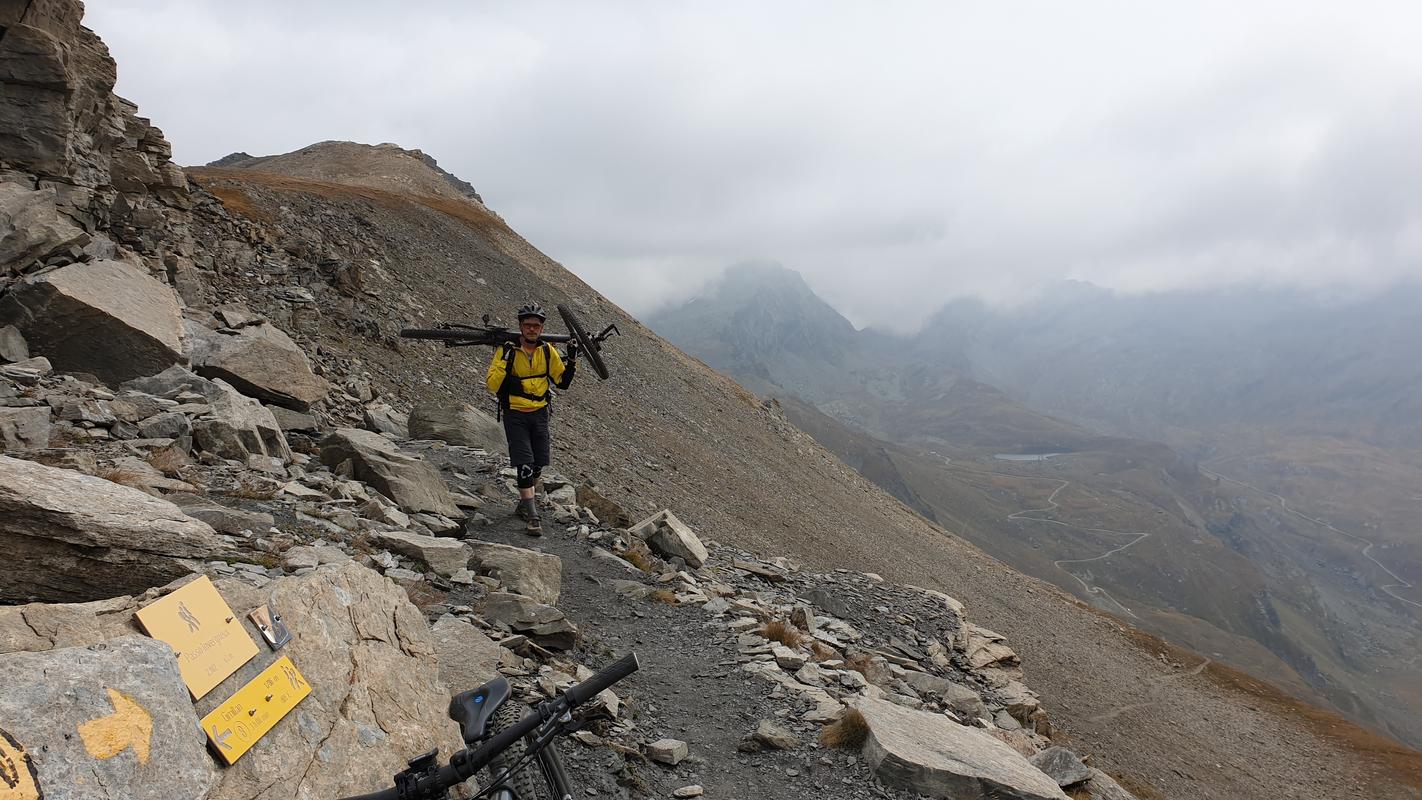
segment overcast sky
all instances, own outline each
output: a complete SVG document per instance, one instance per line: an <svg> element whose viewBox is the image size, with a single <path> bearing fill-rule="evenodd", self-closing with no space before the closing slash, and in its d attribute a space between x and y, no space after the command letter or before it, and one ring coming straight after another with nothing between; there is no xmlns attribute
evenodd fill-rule
<svg viewBox="0 0 1422 800"><path fill-rule="evenodd" d="M774 260L805 274L813 288L856 322L906 328L956 294L1008 302L1068 276L1130 291L1230 282L1381 285L1422 271L1422 6L1409 2L858 2L327 2L90 0L86 22L105 39L119 63L119 90L167 133L179 163L200 164L237 150L267 156L331 138L422 148L478 189L486 201L532 242L636 314L686 296L725 266L744 260Z"/></svg>

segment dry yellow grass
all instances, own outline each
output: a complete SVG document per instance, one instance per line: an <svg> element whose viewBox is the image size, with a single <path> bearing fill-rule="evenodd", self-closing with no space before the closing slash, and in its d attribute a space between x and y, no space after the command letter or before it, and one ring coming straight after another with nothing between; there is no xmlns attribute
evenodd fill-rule
<svg viewBox="0 0 1422 800"><path fill-rule="evenodd" d="M848 708L835 721L821 730L818 740L823 747L842 749L856 749L862 747L869 733L869 727L864 717L857 709Z"/></svg>
<svg viewBox="0 0 1422 800"><path fill-rule="evenodd" d="M101 468L97 473L97 477L116 483L134 488L142 488L146 485L142 474L134 470L115 467Z"/></svg>
<svg viewBox="0 0 1422 800"><path fill-rule="evenodd" d="M183 452L173 447L169 447L154 451L146 458L146 462L170 478L178 478L182 469L192 464L192 460Z"/></svg>
<svg viewBox="0 0 1422 800"><path fill-rule="evenodd" d="M675 606L678 602L676 594L668 589L655 589L648 596L649 600Z"/></svg>
<svg viewBox="0 0 1422 800"><path fill-rule="evenodd" d="M789 647L798 647L804 640L804 634L792 624L782 619L774 619L764 625L758 633L768 639L779 642Z"/></svg>
<svg viewBox="0 0 1422 800"><path fill-rule="evenodd" d="M255 220L266 222L273 221L269 214L252 202L250 196L242 190L240 184L250 184L283 191L307 193L323 197L347 198L356 197L389 207L398 207L413 204L441 212L483 233L511 232L505 223L492 213L469 202L455 199L415 193L402 193L365 186L301 178L255 170L212 168L190 168L185 172L205 189L221 199L229 210Z"/></svg>

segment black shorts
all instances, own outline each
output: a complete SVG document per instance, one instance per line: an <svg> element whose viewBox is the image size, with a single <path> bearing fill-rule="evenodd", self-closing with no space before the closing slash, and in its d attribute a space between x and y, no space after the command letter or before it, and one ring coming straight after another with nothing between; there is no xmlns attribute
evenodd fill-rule
<svg viewBox="0 0 1422 800"><path fill-rule="evenodd" d="M539 467L544 467L550 465L549 408L545 406L535 411L523 412L510 410L503 412L503 422L511 464L515 466L529 464Z"/></svg>

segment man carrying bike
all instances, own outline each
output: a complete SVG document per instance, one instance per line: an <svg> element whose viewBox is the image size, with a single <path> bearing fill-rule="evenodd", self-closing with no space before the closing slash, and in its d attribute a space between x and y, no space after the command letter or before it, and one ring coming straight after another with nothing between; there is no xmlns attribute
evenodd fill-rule
<svg viewBox="0 0 1422 800"><path fill-rule="evenodd" d="M535 497L535 490L543 468L550 464L549 405L552 387L566 390L575 375L577 344L569 342L566 362L556 349L541 339L546 314L538 303L528 303L517 310L520 333L517 345L505 344L496 349L486 377L486 386L498 399L511 462L516 472L520 498L514 512L527 521L527 531L532 535L541 535L541 521Z"/></svg>

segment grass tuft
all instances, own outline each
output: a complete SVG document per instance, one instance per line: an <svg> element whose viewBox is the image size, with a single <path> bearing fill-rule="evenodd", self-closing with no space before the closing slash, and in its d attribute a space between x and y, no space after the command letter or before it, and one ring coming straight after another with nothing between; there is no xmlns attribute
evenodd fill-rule
<svg viewBox="0 0 1422 800"><path fill-rule="evenodd" d="M862 747L869 733L869 725L858 709L848 708L832 723L823 728L818 738L819 743L824 747L840 749L856 749Z"/></svg>
<svg viewBox="0 0 1422 800"><path fill-rule="evenodd" d="M662 588L654 590L648 594L648 599L652 601L675 606L678 602L675 592Z"/></svg>
<svg viewBox="0 0 1422 800"><path fill-rule="evenodd" d="M805 640L805 635L797 628L786 620L777 618L765 624L759 631L760 635L770 640L778 642L788 647L797 647Z"/></svg>

